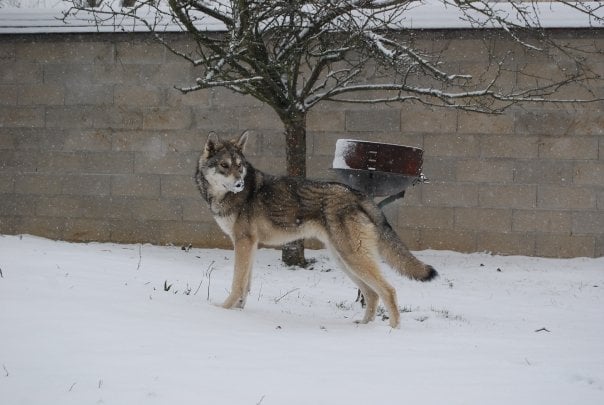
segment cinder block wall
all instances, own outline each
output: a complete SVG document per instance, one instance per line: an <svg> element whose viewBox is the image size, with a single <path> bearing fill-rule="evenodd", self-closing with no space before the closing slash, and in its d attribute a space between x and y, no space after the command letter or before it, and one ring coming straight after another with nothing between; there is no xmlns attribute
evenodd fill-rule
<svg viewBox="0 0 604 405"><path fill-rule="evenodd" d="M94 34L86 35L0 35L0 234L24 233L75 241L109 241L225 247L231 245L213 221L191 180L197 157L209 130L230 136L249 128L254 132L247 155L261 169L280 174L284 167L284 143L280 122L272 111L253 99L218 90L182 95L173 86L190 84L195 71L144 35ZM431 109L413 104L370 106L324 103L311 112L308 125L309 177L334 179L329 170L337 138L357 138L419 146L425 150L424 172L432 182L409 189L405 199L386 208L390 220L412 249L443 249L560 257L604 255L604 108L602 102L569 109L537 104L512 109L499 117ZM485 51L475 32L453 31L416 32L416 39L446 52L453 62L472 72L484 69ZM579 43L595 40L604 49L602 30L557 33ZM543 59L536 65L516 60L517 67L546 71L549 62ZM604 57L593 55L592 67L604 75ZM515 46L495 37L499 50ZM602 96L604 89L595 87L594 91ZM511 75L510 80L517 82L521 78Z"/></svg>

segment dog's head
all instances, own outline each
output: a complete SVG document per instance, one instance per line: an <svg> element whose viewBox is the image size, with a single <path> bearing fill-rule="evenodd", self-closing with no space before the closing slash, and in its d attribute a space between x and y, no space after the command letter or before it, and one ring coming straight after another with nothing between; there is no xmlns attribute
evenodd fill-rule
<svg viewBox="0 0 604 405"><path fill-rule="evenodd" d="M242 191L245 186L245 176L247 172L247 163L243 154L243 151L248 138L247 130L236 139L226 141L220 140L215 133L210 133L207 140L198 162L198 169L211 186L218 192L230 192L237 193Z"/></svg>

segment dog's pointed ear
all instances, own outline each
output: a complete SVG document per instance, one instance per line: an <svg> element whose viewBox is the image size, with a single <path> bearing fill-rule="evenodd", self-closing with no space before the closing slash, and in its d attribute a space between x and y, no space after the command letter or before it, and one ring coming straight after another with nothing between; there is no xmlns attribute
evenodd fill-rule
<svg viewBox="0 0 604 405"><path fill-rule="evenodd" d="M249 133L249 130L246 130L241 134L237 140L235 145L242 151L243 151L247 142Z"/></svg>
<svg viewBox="0 0 604 405"><path fill-rule="evenodd" d="M212 156L215 152L216 148L216 146L219 141L218 137L216 133L212 131L209 134L204 148L203 157L207 159L208 158Z"/></svg>

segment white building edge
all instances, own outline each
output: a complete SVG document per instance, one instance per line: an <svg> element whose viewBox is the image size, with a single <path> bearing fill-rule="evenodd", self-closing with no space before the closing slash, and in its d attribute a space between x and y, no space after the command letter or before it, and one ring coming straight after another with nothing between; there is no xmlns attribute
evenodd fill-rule
<svg viewBox="0 0 604 405"><path fill-rule="evenodd" d="M82 12L64 17L72 2L57 0L15 0L11 2L6 2L0 9L0 34L57 33L116 32L147 32L150 28L134 18L122 17L95 23L92 15ZM601 1L563 2L538 1L532 4L531 9L534 13L534 20L542 28L604 28L604 6ZM478 22L471 23L464 16L453 0L418 0L417 5L411 6L397 26L402 29L457 29L480 28L503 28L493 23L482 24L480 15L474 16ZM136 15L154 23L155 31L164 32L178 32L183 30L178 24L165 16L159 19L152 9L139 9ZM516 14L509 1L488 3L501 15L513 21ZM223 31L226 27L218 21L210 18L205 18L198 23L207 31ZM592 10L592 16L577 10L573 5L582 8ZM119 0L104 3L118 7Z"/></svg>

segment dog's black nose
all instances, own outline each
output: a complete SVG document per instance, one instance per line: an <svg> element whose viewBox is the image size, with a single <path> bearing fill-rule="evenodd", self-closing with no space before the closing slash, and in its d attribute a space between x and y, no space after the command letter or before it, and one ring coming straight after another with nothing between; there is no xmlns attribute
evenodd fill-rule
<svg viewBox="0 0 604 405"><path fill-rule="evenodd" d="M242 190L244 187L244 181L242 180L237 180L239 181L235 182L234 187L236 190Z"/></svg>

